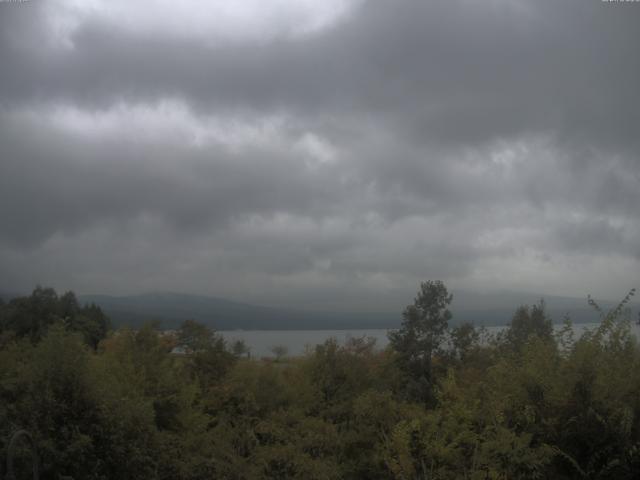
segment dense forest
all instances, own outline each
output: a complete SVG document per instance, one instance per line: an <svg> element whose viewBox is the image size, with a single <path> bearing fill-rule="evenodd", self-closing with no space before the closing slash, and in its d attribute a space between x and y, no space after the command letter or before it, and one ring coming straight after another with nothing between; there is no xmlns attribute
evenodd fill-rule
<svg viewBox="0 0 640 480"><path fill-rule="evenodd" d="M389 333L390 347L380 351L369 338L351 339L345 346L331 339L300 358L250 359L243 344L229 345L211 329L195 321L186 321L170 335L149 324L139 329L113 329L99 307L79 304L74 294L39 287L29 296L0 303L0 476L4 478L7 441L17 429L27 429L37 447L43 479L525 479L636 479L640 470L640 349L630 330L631 316L625 308L633 291L613 311L605 312L592 300L588 300L600 319L599 327L578 336L567 318L562 329L554 330L543 304L517 307L510 326L495 336L467 324L449 327L451 296L440 281L423 282L413 304L404 309L402 328ZM26 450L18 452L17 466L26 479L29 463Z"/></svg>

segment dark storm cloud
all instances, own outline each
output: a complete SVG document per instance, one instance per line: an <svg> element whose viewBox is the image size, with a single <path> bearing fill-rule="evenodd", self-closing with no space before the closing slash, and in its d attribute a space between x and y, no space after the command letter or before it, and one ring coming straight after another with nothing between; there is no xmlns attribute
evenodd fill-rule
<svg viewBox="0 0 640 480"><path fill-rule="evenodd" d="M640 105L639 6L587 0L526 2L517 0L467 1L370 1L355 5L340 21L305 35L224 35L156 28L136 28L136 19L121 22L99 10L48 2L0 5L0 220L0 264L14 274L18 255L38 268L45 252L63 257L67 248L83 252L67 273L49 276L106 290L127 262L122 245L146 245L137 269L125 274L127 286L190 289L208 275L220 275L243 287L292 288L304 299L306 287L317 286L325 292L378 291L438 276L470 286L483 268L505 269L505 262L536 262L530 258L617 255L632 262L620 273L621 283L638 278L632 271L640 242ZM101 243L103 278L87 275L81 259L92 256L91 243ZM173 283L165 275L182 265L189 274ZM219 280L208 293L234 293ZM159 25L173 12L158 11ZM568 275L556 270L559 286ZM516 272L504 271L505 285ZM531 288L545 282L532 277ZM95 234L104 240L80 240Z"/></svg>
<svg viewBox="0 0 640 480"><path fill-rule="evenodd" d="M297 40L277 39L258 44L249 41L231 40L206 43L196 38L173 38L158 32L138 32L120 29L117 24L90 17L69 36L74 48L48 48L41 36L47 18L26 8L7 12L3 48L8 68L1 87L5 102L44 98L86 103L90 106L109 104L115 99L151 101L177 95L188 99L194 108L288 109L311 113L346 110L381 116L406 128L397 130L418 139L473 143L500 136L507 137L532 131L553 132L580 141L592 141L619 148L621 139L638 144L635 128L640 114L631 98L636 97L640 60L633 52L640 38L637 13L628 7L612 8L597 1L537 2L535 6L522 2L499 1L486 4L463 1L420 2L407 0L396 2L367 1L349 20L324 33ZM24 26L26 16L34 19L30 29ZM35 39L25 38L25 31L34 31Z"/></svg>
<svg viewBox="0 0 640 480"><path fill-rule="evenodd" d="M59 131L39 122L11 121L5 119L0 125L0 144L6 149L0 179L0 214L4 220L0 238L27 247L41 242L57 231L72 231L113 218L129 219L144 214L156 215L181 231L199 230L228 222L231 218L245 214L269 214L285 210L294 214L317 215L335 208L337 184L334 176L328 177L326 172L309 172L293 153L271 149L250 150L232 155L224 148L216 145L201 149L182 145L175 139L156 137L148 141L128 137L129 132L118 130L119 137L94 140ZM24 140L25 128L29 131L28 141Z"/></svg>

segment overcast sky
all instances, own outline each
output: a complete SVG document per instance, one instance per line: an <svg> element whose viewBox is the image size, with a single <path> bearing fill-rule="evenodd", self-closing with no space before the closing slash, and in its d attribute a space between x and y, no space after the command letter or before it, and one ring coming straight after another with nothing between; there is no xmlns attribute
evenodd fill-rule
<svg viewBox="0 0 640 480"><path fill-rule="evenodd" d="M421 279L442 279L453 289L529 291L546 294L619 298L640 282L640 3L612 3L599 0L239 0L229 1L33 0L19 3L0 1L0 291L24 291L38 283L79 292L120 294L167 291L207 294L259 303L324 308L396 308L412 298Z"/></svg>

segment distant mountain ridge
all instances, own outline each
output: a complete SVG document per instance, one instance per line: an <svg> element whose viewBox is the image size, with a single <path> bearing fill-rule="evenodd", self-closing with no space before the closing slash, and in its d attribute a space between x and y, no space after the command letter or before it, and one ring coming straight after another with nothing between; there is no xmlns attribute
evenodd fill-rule
<svg viewBox="0 0 640 480"><path fill-rule="evenodd" d="M164 328L173 328L186 319L193 319L209 325L218 330L294 330L339 329L398 328L401 322L401 310L397 312L358 312L310 311L260 306L213 297L172 293L151 293L131 296L79 295L80 302L96 303L110 316L116 325L139 325L150 320L158 320ZM541 298L545 298L548 313L557 324L568 314L575 323L593 322L598 320L596 313L587 304L587 300L569 297L545 296L523 293L510 293L480 294L465 292L454 293L454 300L451 307L453 315L452 324L470 322L478 326L504 325L509 323L517 307L537 303ZM604 300L600 305L605 309L612 308L616 304ZM637 312L637 304L630 304Z"/></svg>
<svg viewBox="0 0 640 480"><path fill-rule="evenodd" d="M376 329L399 328L402 318L402 307L396 312L379 312L311 311L282 307L271 307L249 304L216 297L167 292L124 296L94 294L77 296L81 303L94 303L100 306L112 320L115 326L139 326L149 321L158 321L161 328L174 329L185 319L193 319L204 323L217 330L310 330L333 329ZM521 305L530 305L544 298L547 306L547 311L555 323L560 323L567 313L575 324L598 321L597 314L587 304L586 298L564 297L512 292L477 293L462 291L453 291L454 297L451 307L453 315L452 326L466 321L479 326L505 325L509 323L517 307ZM599 303L604 310L615 307L615 302L603 301ZM20 295L0 293L0 297L6 301ZM638 314L638 302L630 304L635 319Z"/></svg>
<svg viewBox="0 0 640 480"><path fill-rule="evenodd" d="M100 306L116 325L139 325L150 320L159 321L164 328L176 328L183 320L190 319L202 322L218 330L280 330L330 329L351 328L388 328L393 325L393 316L385 313L354 313L316 312L252 305L214 297L169 293L151 293L133 296L81 295L78 299L84 303L94 303Z"/></svg>

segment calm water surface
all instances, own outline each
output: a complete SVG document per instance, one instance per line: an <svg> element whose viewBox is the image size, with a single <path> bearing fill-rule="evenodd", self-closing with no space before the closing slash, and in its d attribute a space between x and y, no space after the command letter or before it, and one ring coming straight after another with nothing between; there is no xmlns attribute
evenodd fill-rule
<svg viewBox="0 0 640 480"><path fill-rule="evenodd" d="M312 349L333 336L340 344L344 344L349 338L358 337L371 337L376 339L376 347L382 349L388 345L387 329L366 329L360 330L353 330L250 330L220 331L227 341L243 340L248 346L253 357L266 357L273 356L271 349L275 346L285 346L289 355L303 355L307 349ZM572 327L577 337L587 328L593 328L598 325L592 322L585 324L576 324ZM489 333L496 333L505 328L501 326L485 327ZM640 327L634 324L632 329L637 338L640 338ZM563 327L560 325L555 325L556 330Z"/></svg>

